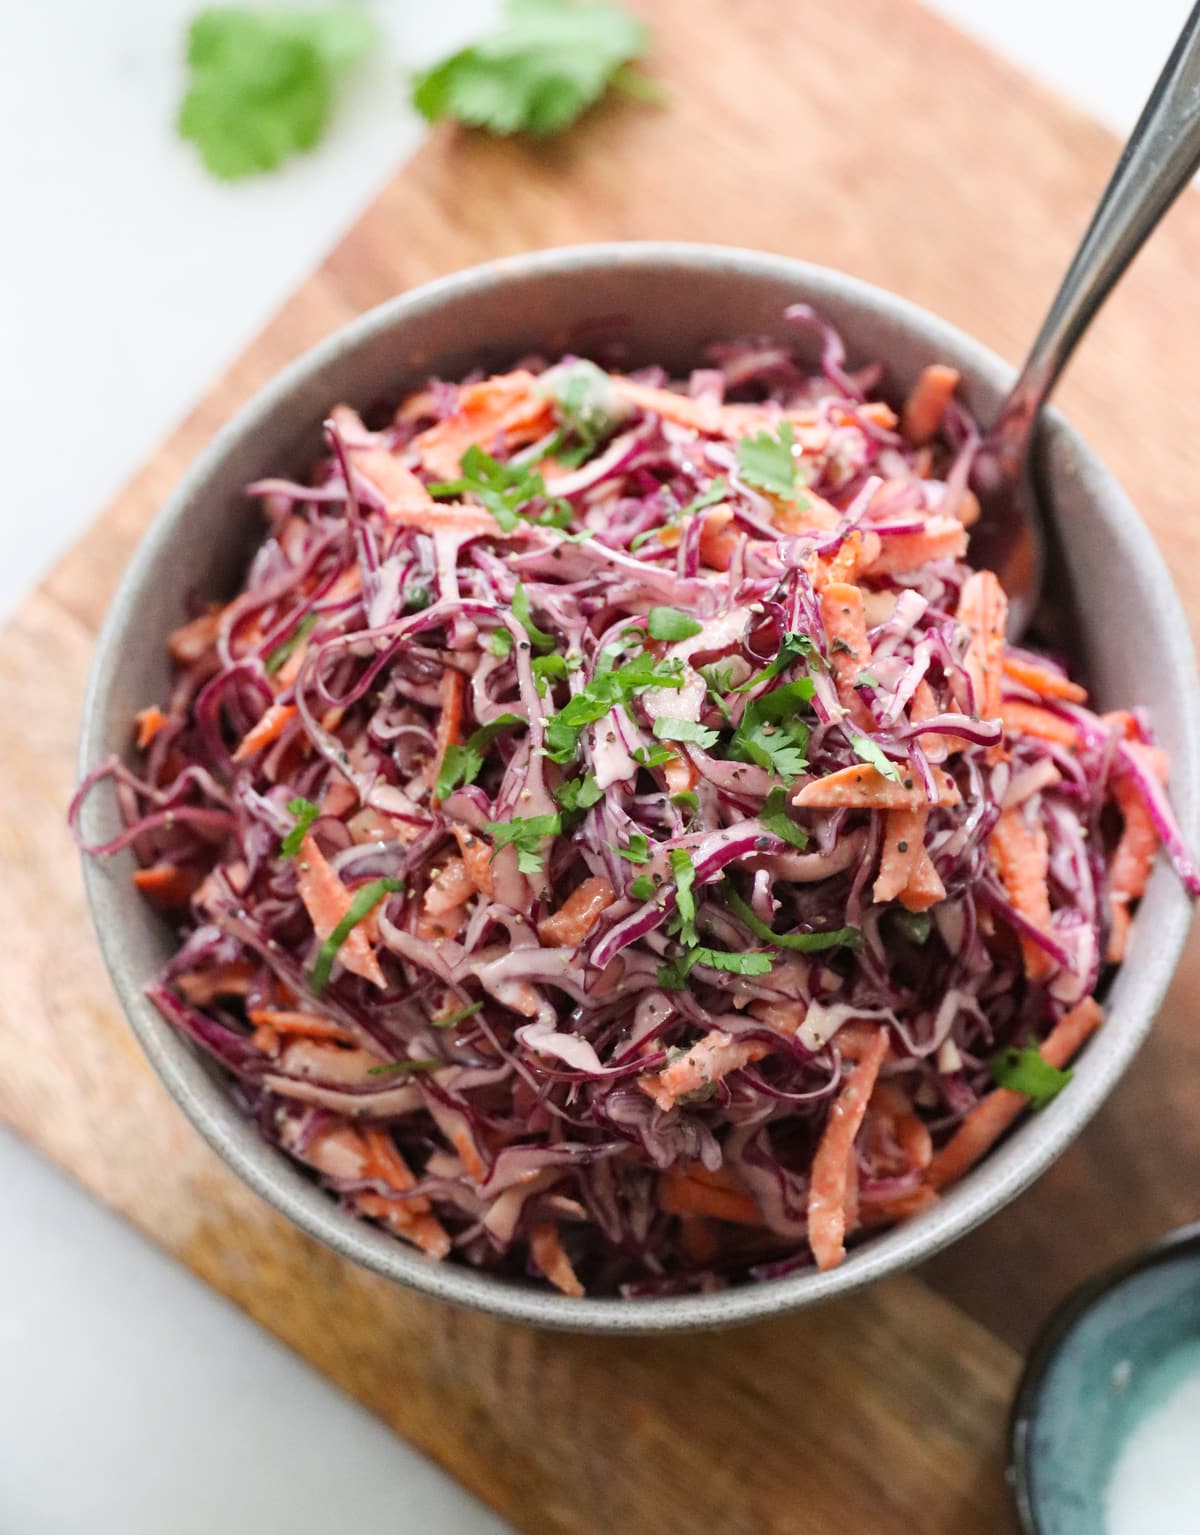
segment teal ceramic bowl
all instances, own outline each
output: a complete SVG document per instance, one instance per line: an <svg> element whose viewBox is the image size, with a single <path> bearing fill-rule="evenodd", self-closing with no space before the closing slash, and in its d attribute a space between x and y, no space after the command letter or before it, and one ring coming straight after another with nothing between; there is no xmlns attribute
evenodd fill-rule
<svg viewBox="0 0 1200 1535"><path fill-rule="evenodd" d="M1032 1349L1016 1399L1010 1429L1011 1456L1009 1472L1021 1526L1027 1535L1108 1535L1110 1523L1106 1506L1114 1468L1130 1436L1185 1378L1200 1370L1200 1227L1199 1223L1176 1231L1110 1269L1073 1292L1051 1318ZM1148 1510L1144 1529L1155 1528Z"/></svg>

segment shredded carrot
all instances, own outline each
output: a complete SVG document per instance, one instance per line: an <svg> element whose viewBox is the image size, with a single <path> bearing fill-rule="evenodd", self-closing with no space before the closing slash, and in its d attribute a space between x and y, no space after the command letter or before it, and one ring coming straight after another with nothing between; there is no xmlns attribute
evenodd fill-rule
<svg viewBox="0 0 1200 1535"><path fill-rule="evenodd" d="M518 370L459 387L455 412L418 434L408 446L435 478L448 481L460 477L462 456L474 444L490 452L500 447L511 448L533 441L553 428L554 416L552 401L537 390L535 378L525 370Z"/></svg>
<svg viewBox="0 0 1200 1535"><path fill-rule="evenodd" d="M820 557L809 568L815 586L821 592L838 583L855 583L863 573L873 568L881 557L883 542L878 534L870 530L853 529L842 541L835 555L831 558Z"/></svg>
<svg viewBox="0 0 1200 1535"><path fill-rule="evenodd" d="M644 411L656 414L664 419L703 434L716 435L722 431L723 409L714 402L698 400L671 390L639 382L622 375L610 375L610 383L615 395L626 403Z"/></svg>
<svg viewBox="0 0 1200 1535"><path fill-rule="evenodd" d="M263 1006L248 1009L249 1020L255 1027L269 1030L275 1033L354 1044L354 1036L349 1030L323 1017L295 1010Z"/></svg>
<svg viewBox="0 0 1200 1535"><path fill-rule="evenodd" d="M908 442L915 446L920 446L930 441L940 429L946 410L960 381L959 371L945 364L932 364L923 369L906 400L901 413L901 431Z"/></svg>
<svg viewBox="0 0 1200 1535"><path fill-rule="evenodd" d="M976 712L980 718L993 718L999 713L1002 663L1007 619L1007 598L995 574L987 569L973 573L963 585L957 611L957 619L971 631L971 644L965 664L972 681Z"/></svg>
<svg viewBox="0 0 1200 1535"><path fill-rule="evenodd" d="M689 755L674 750L670 756L662 765L661 770L669 794L676 795L694 790L699 780L699 774Z"/></svg>
<svg viewBox="0 0 1200 1535"><path fill-rule="evenodd" d="M174 909L186 906L199 885L200 879L196 872L165 861L135 870L132 877L135 887L155 905L163 909Z"/></svg>
<svg viewBox="0 0 1200 1535"><path fill-rule="evenodd" d="M871 654L864 611L863 594L859 586L835 580L827 584L821 594L821 615L830 646L831 660L839 698L847 713L861 725L870 727L870 715L855 688L855 682L860 672L870 665Z"/></svg>
<svg viewBox="0 0 1200 1535"><path fill-rule="evenodd" d="M452 666L443 669L441 685L441 707L435 740L434 755L426 769L426 780L433 788L440 773L448 749L451 744L460 744L465 682L463 674Z"/></svg>
<svg viewBox="0 0 1200 1535"><path fill-rule="evenodd" d="M459 846L465 866L477 891L490 897L494 891L491 845L487 840L458 823L454 823L452 829Z"/></svg>
<svg viewBox="0 0 1200 1535"><path fill-rule="evenodd" d="M168 649L172 659L181 666L192 665L200 661L206 652L214 646L219 632L223 610L215 606L195 619L173 630L168 637Z"/></svg>
<svg viewBox="0 0 1200 1535"><path fill-rule="evenodd" d="M1040 823L1032 829L1026 824L1022 810L1018 807L1003 811L990 835L988 847L991 860L1015 909L1042 932L1050 933L1051 909L1048 884L1049 850L1047 834ZM1023 936L1021 942L1026 972L1034 980L1044 979L1054 968L1053 959L1031 938Z"/></svg>
<svg viewBox="0 0 1200 1535"><path fill-rule="evenodd" d="M887 1157L886 1151L873 1146L874 1152L873 1166L880 1172L887 1174L901 1174L914 1169L925 1169L930 1163L933 1155L932 1138L928 1127L916 1112L910 1095L896 1081L882 1080L877 1082L870 1101L869 1124L892 1138L900 1152L900 1159Z"/></svg>
<svg viewBox="0 0 1200 1535"><path fill-rule="evenodd" d="M658 1073L638 1078L638 1086L664 1111L670 1111L681 1098L719 1082L728 1074L769 1053L771 1048L760 1040L736 1040L726 1032L716 1028Z"/></svg>
<svg viewBox="0 0 1200 1535"><path fill-rule="evenodd" d="M996 1087L966 1115L949 1141L935 1153L927 1175L928 1185L937 1190L959 1180L985 1155L1028 1105L1027 1096L1008 1088ZM1102 1021L1104 1014L1094 998L1087 998L1063 1016L1040 1047L1041 1056L1050 1064L1060 1069L1064 1068Z"/></svg>
<svg viewBox="0 0 1200 1535"><path fill-rule="evenodd" d="M544 944L573 947L580 943L603 913L613 903L615 896L614 888L604 876L589 876L573 891L557 912L538 922L538 934Z"/></svg>
<svg viewBox="0 0 1200 1535"><path fill-rule="evenodd" d="M156 706L150 706L137 712L135 719L137 729L136 742L139 749L144 750L148 747L159 733L169 722L169 716Z"/></svg>
<svg viewBox="0 0 1200 1535"><path fill-rule="evenodd" d="M683 1217L702 1216L737 1224L759 1227L763 1225L762 1214L754 1198L743 1189L702 1177L704 1170L699 1164L695 1164L685 1172L672 1168L659 1179L659 1198L662 1209L667 1213Z"/></svg>
<svg viewBox="0 0 1200 1535"><path fill-rule="evenodd" d="M703 1216L680 1216L680 1243L690 1260L699 1266L707 1266L715 1260L720 1250L720 1242L716 1232Z"/></svg>
<svg viewBox="0 0 1200 1535"><path fill-rule="evenodd" d="M299 857L296 861L299 893L318 937L324 942L350 910L352 895L324 856L310 832L303 840ZM361 924L352 928L339 950L338 958L345 968L382 988L386 987L386 980Z"/></svg>
<svg viewBox="0 0 1200 1535"><path fill-rule="evenodd" d="M432 916L444 915L461 906L477 892L463 859L451 857L443 862L427 887L424 898L424 910Z"/></svg>
<svg viewBox="0 0 1200 1535"><path fill-rule="evenodd" d="M1051 697L1078 703L1086 702L1087 690L1052 668L1009 651L1003 656L1002 667L1005 676L1043 697Z"/></svg>
<svg viewBox="0 0 1200 1535"><path fill-rule="evenodd" d="M468 914L466 904L450 907L437 913L426 912L418 919L417 928L418 936L424 939L434 941L456 936L466 924Z"/></svg>
<svg viewBox="0 0 1200 1535"><path fill-rule="evenodd" d="M908 1194L872 1198L868 1195L863 1195L861 1203L861 1224L864 1230L910 1218L934 1204L938 1197L935 1191L927 1185L922 1185Z"/></svg>
<svg viewBox="0 0 1200 1535"><path fill-rule="evenodd" d="M533 1262L543 1275L561 1292L572 1297L582 1297L585 1292L562 1245L557 1226L551 1222L534 1225L530 1233L530 1252Z"/></svg>
<svg viewBox="0 0 1200 1535"><path fill-rule="evenodd" d="M873 889L874 902L882 903L894 900L907 888L917 871L925 850L924 841L929 813L927 805L915 810L890 810L885 813L884 841L879 870Z"/></svg>
<svg viewBox="0 0 1200 1535"><path fill-rule="evenodd" d="M728 570L734 556L741 535L730 527L734 514L728 506L718 505L704 512L699 542L699 553L704 564L714 570Z"/></svg>
<svg viewBox="0 0 1200 1535"><path fill-rule="evenodd" d="M1114 795L1123 819L1123 828L1109 865L1110 931L1106 952L1107 959L1115 964L1124 957L1131 922L1130 905L1144 893L1159 846L1158 832L1142 795L1133 779L1127 775L1119 775L1114 782Z"/></svg>
<svg viewBox="0 0 1200 1535"><path fill-rule="evenodd" d="M1079 737L1076 727L1068 720L1036 705L1013 699L1005 699L1001 703L998 711L1007 733L1033 736L1072 748L1078 745Z"/></svg>
<svg viewBox="0 0 1200 1535"><path fill-rule="evenodd" d="M260 719L245 735L233 754L234 761L244 761L277 740L287 726L297 713L297 707L292 704L273 703L266 710Z"/></svg>
<svg viewBox="0 0 1200 1535"><path fill-rule="evenodd" d="M888 1049L888 1037L885 1030L879 1029L869 1050L850 1073L830 1111L813 1160L808 1206L809 1240L818 1268L826 1270L836 1266L844 1259L847 1218L848 1163L883 1061Z"/></svg>
<svg viewBox="0 0 1200 1535"><path fill-rule="evenodd" d="M173 983L185 1000L195 1006L207 1006L219 996L246 996L255 975L254 965L244 960L225 961L208 969L188 972L175 977Z"/></svg>
<svg viewBox="0 0 1200 1535"><path fill-rule="evenodd" d="M895 533L879 540L880 550L867 569L872 576L913 572L930 563L940 560L964 558L967 547L967 531L959 520L935 515L930 517L923 532Z"/></svg>
<svg viewBox="0 0 1200 1535"><path fill-rule="evenodd" d="M909 911L922 912L946 899L946 889L926 849L922 845L916 865L906 885L899 895L900 902Z"/></svg>
<svg viewBox="0 0 1200 1535"><path fill-rule="evenodd" d="M361 1131L368 1155L368 1174L381 1179L398 1192L408 1192L416 1187L417 1180L396 1146L391 1134L377 1126L370 1126ZM427 1196L419 1195L405 1201L406 1208L415 1214L427 1213L431 1207Z"/></svg>
<svg viewBox="0 0 1200 1535"><path fill-rule="evenodd" d="M816 809L860 808L883 810L917 810L928 803L923 788L910 769L901 768L898 780L887 778L873 766L861 762L808 783L793 798L792 803L798 807ZM961 795L952 777L944 771L934 768L933 774L939 793L938 804L953 807L961 802Z"/></svg>
<svg viewBox="0 0 1200 1535"><path fill-rule="evenodd" d="M358 803L358 793L350 782L343 778L332 778L322 797L320 808L322 815L342 817Z"/></svg>
<svg viewBox="0 0 1200 1535"><path fill-rule="evenodd" d="M353 1200L355 1208L368 1217L384 1221L396 1234L409 1241L433 1258L442 1259L448 1256L452 1246L451 1239L436 1216L426 1213L413 1213L408 1199L397 1199L375 1194L364 1193L355 1195Z"/></svg>

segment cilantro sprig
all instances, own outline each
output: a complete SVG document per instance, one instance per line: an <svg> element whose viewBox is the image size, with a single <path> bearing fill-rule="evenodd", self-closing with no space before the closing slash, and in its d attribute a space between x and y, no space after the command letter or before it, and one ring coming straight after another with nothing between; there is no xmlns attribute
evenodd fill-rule
<svg viewBox="0 0 1200 1535"><path fill-rule="evenodd" d="M787 793L783 786L776 785L770 791L758 818L764 827L773 835L792 847L802 851L808 846L808 833L793 821L786 811Z"/></svg>
<svg viewBox="0 0 1200 1535"><path fill-rule="evenodd" d="M561 710L547 719L545 733L545 751L550 760L560 764L570 763L576 754L580 737L585 727L604 718L615 705L627 703L638 693L650 687L679 690L683 685L682 667L677 660L658 660L644 652L620 666L613 666L611 656L602 656L592 679L565 704Z"/></svg>
<svg viewBox="0 0 1200 1535"><path fill-rule="evenodd" d="M874 768L885 778L894 782L900 782L901 775L898 767L884 752L876 742L856 733L850 733L850 743L857 757Z"/></svg>
<svg viewBox="0 0 1200 1535"><path fill-rule="evenodd" d="M726 886L726 896L729 906L756 938L778 947L806 953L819 952L830 948L845 947L855 949L861 946L861 934L858 928L848 926L823 932L794 932L781 934L776 932L766 923L762 921L731 885Z"/></svg>
<svg viewBox="0 0 1200 1535"><path fill-rule="evenodd" d="M528 461L500 461L473 443L463 453L460 462L460 477L455 480L435 482L428 487L431 494L439 498L469 494L475 496L491 514L503 532L512 532L521 520L562 528L570 524L571 510L567 501L549 496L542 473ZM524 510L539 502L544 503L542 511L535 516Z"/></svg>
<svg viewBox="0 0 1200 1535"><path fill-rule="evenodd" d="M697 722L663 716L659 716L655 720L652 727L655 738L666 741L695 744L705 751L715 745L720 737L717 730L705 727Z"/></svg>
<svg viewBox="0 0 1200 1535"><path fill-rule="evenodd" d="M699 621L678 609L666 606L656 606L650 608L647 618L647 631L651 639L667 642L676 642L685 640L701 633L703 626Z"/></svg>
<svg viewBox="0 0 1200 1535"><path fill-rule="evenodd" d="M485 759L485 750L495 736L512 726L526 723L521 717L512 713L504 713L472 733L465 744L452 743L447 746L435 785L435 798L445 800L459 787L473 783L481 770Z"/></svg>
<svg viewBox="0 0 1200 1535"><path fill-rule="evenodd" d="M814 685L810 678L801 678L759 696L748 703L729 747L729 756L737 760L751 762L790 782L807 767L808 724L799 716L813 695Z"/></svg>
<svg viewBox="0 0 1200 1535"><path fill-rule="evenodd" d="M666 990L683 990L692 970L697 964L728 973L751 976L768 974L772 968L775 956L767 953L750 951L736 953L697 945L668 963L659 966L657 972L658 984Z"/></svg>
<svg viewBox="0 0 1200 1535"><path fill-rule="evenodd" d="M499 29L416 76L411 97L417 110L431 122L451 119L504 136L522 132L546 138L565 129L612 86L643 96L654 83L628 68L648 47L648 31L642 23L611 0L509 0Z"/></svg>
<svg viewBox="0 0 1200 1535"><path fill-rule="evenodd" d="M195 144L208 171L229 181L277 169L290 156L313 149L326 133L343 79L371 49L377 37L376 25L361 11L344 5L318 10L221 6L201 11L190 24L187 47L188 86L176 121L179 135Z"/></svg>

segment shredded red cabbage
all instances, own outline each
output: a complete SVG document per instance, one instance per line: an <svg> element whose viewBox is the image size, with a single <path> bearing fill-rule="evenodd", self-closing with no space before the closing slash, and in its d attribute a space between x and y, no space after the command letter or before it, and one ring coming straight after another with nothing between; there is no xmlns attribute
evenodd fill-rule
<svg viewBox="0 0 1200 1535"><path fill-rule="evenodd" d="M307 485L276 477L251 486L269 530L232 602L200 609L170 639L177 675L170 697L138 715L139 772L112 759L88 776L71 814L102 780L115 789L126 830L90 854L134 853L136 882L178 927L179 949L148 993L165 1018L226 1068L245 1112L344 1205L431 1254L579 1292L664 1295L836 1264L848 1238L920 1210L1004 1128L977 1111L999 1082L1036 1100L1083 1035L1077 1021L1115 961L1160 843L1194 895L1200 883L1164 795L1165 764L1140 713L1097 716L1057 661L1003 644L1003 593L965 563L976 434L946 369L927 369L899 416L873 394L882 370L849 372L840 338L801 305L790 316L820 337L824 371L812 377L778 343L721 344L688 381L664 385L657 370L621 377L575 357L460 386L435 381L371 431L344 405L331 413L327 455Z"/></svg>

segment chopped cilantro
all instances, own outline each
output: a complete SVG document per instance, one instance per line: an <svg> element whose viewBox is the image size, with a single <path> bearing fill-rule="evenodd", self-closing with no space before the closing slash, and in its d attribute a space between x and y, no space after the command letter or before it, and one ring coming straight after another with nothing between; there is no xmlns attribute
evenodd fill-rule
<svg viewBox="0 0 1200 1535"><path fill-rule="evenodd" d="M681 939L689 948L699 942L695 922L697 909L693 889L695 874L692 851L687 848L672 848L669 853L669 864L676 881L676 903L681 922Z"/></svg>
<svg viewBox="0 0 1200 1535"><path fill-rule="evenodd" d="M408 1059L391 1062L370 1068L367 1074L374 1075L414 1073L426 1073L442 1069L446 1066L447 1062L431 1059Z"/></svg>
<svg viewBox="0 0 1200 1535"><path fill-rule="evenodd" d="M651 858L648 839L643 833L635 832L630 835L627 847L614 849L619 856L634 864L644 864L649 863Z"/></svg>
<svg viewBox="0 0 1200 1535"><path fill-rule="evenodd" d="M512 652L513 640L511 633L505 628L497 627L488 635L486 643L489 650L493 656L501 659L508 656Z"/></svg>
<svg viewBox="0 0 1200 1535"><path fill-rule="evenodd" d="M765 430L753 436L742 437L737 446L737 460L740 473L747 482L782 498L794 498L796 491L796 464L793 454L795 436L791 421L784 420L780 423L777 436Z"/></svg>
<svg viewBox="0 0 1200 1535"><path fill-rule="evenodd" d="M554 813L525 818L517 818L504 822L487 822L484 828L498 850L510 845L516 847L518 870L524 874L536 874L542 870L542 843L545 838L557 835L562 831L561 815Z"/></svg>
<svg viewBox="0 0 1200 1535"><path fill-rule="evenodd" d="M594 775L590 772L580 779L568 780L554 790L555 798L567 813L580 813L598 803L603 797L603 793Z"/></svg>
<svg viewBox="0 0 1200 1535"><path fill-rule="evenodd" d="M434 497L474 495L492 515L503 532L512 532L523 515L524 508L539 500L547 503L541 512L526 520L557 527L567 526L570 520L570 509L565 502L549 497L542 475L532 464L522 461L500 462L473 443L462 455L460 479L431 484L428 489Z"/></svg>
<svg viewBox="0 0 1200 1535"><path fill-rule="evenodd" d="M1072 1071L1057 1068L1045 1060L1037 1046L1010 1047L1002 1051L989 1062L989 1072L997 1084L1028 1097L1035 1108L1040 1108L1051 1101L1072 1080Z"/></svg>
<svg viewBox="0 0 1200 1535"><path fill-rule="evenodd" d="M436 1027L442 1029L454 1026L481 1011L484 1006L484 1002L479 1000L452 1013L443 1017L433 1017L430 1021Z"/></svg>
<svg viewBox="0 0 1200 1535"><path fill-rule="evenodd" d="M761 695L748 703L729 747L729 754L736 760L751 762L790 781L805 770L809 728L799 715L813 695L814 685L810 678L803 678Z"/></svg>
<svg viewBox="0 0 1200 1535"><path fill-rule="evenodd" d="M900 773L895 763L888 758L876 742L855 732L850 734L850 743L855 753L860 759L873 767L885 778L894 782L900 782Z"/></svg>
<svg viewBox="0 0 1200 1535"><path fill-rule="evenodd" d="M280 848L280 853L283 858L293 858L300 850L301 845L311 825L321 814L319 806L302 797L295 797L288 802L287 810L296 818L296 823L283 839Z"/></svg>
<svg viewBox="0 0 1200 1535"><path fill-rule="evenodd" d="M712 748L720 737L716 730L704 727L697 722L660 716L653 723L653 733L656 738L662 740L696 744L702 749Z"/></svg>
<svg viewBox="0 0 1200 1535"><path fill-rule="evenodd" d="M485 749L495 735L512 726L526 723L521 717L512 713L505 713L472 733L465 745L453 743L447 746L436 782L434 793L438 800L444 800L458 787L474 782L483 765Z"/></svg>
<svg viewBox="0 0 1200 1535"><path fill-rule="evenodd" d="M933 925L932 918L928 912L912 912L902 909L895 909L891 917L894 925L903 937L915 945L922 946L927 942L931 934Z"/></svg>
<svg viewBox="0 0 1200 1535"><path fill-rule="evenodd" d="M647 768L664 765L675 758L676 753L666 747L655 747L649 748L637 747L631 753L633 760L641 766Z"/></svg>
<svg viewBox="0 0 1200 1535"><path fill-rule="evenodd" d="M647 874L642 874L634 878L629 887L629 892L635 899L646 901L654 899L657 893L657 889L652 878Z"/></svg>
<svg viewBox="0 0 1200 1535"><path fill-rule="evenodd" d="M790 631L784 634L775 657L768 665L731 691L741 693L750 691L763 682L769 680L779 674L801 657L814 658L817 654L810 637L799 631Z"/></svg>
<svg viewBox="0 0 1200 1535"><path fill-rule="evenodd" d="M404 885L402 880L391 878L378 878L360 887L353 896L349 909L320 946L309 980L312 991L319 994L328 983L334 961L341 947L357 924L361 922L386 895L403 891Z"/></svg>
<svg viewBox="0 0 1200 1535"><path fill-rule="evenodd" d="M638 692L650 687L682 688L682 669L678 660L658 661L646 653L636 657L619 667L612 667L612 657L602 654L594 676L589 683L571 698L558 713L546 719L545 751L550 760L560 764L567 764L575 757L580 736L587 725L598 722L611 712L614 705L627 702Z"/></svg>
<svg viewBox="0 0 1200 1535"><path fill-rule="evenodd" d="M726 896L730 907L756 938L786 949L809 953L837 947L858 948L861 944L860 930L849 925L832 931L804 933L796 932L781 934L773 931L770 926L759 918L731 885L726 885Z"/></svg>
<svg viewBox="0 0 1200 1535"><path fill-rule="evenodd" d="M268 675L274 675L305 640L318 621L318 615L313 613L305 616L288 636L277 646L272 649L264 661L264 667Z"/></svg>
<svg viewBox="0 0 1200 1535"><path fill-rule="evenodd" d="M657 977L659 985L666 989L683 990L692 969L698 964L729 973L751 976L766 974L771 970L775 956L760 952L730 952L697 945L669 963L658 966Z"/></svg>
<svg viewBox="0 0 1200 1535"><path fill-rule="evenodd" d="M522 625L536 649L546 651L553 650L555 643L553 636L541 630L533 620L530 602L522 583L518 581L514 590L511 607L513 614Z"/></svg>
<svg viewBox="0 0 1200 1535"><path fill-rule="evenodd" d="M770 790L759 817L760 822L773 835L798 850L804 850L808 844L808 833L793 821L786 811L786 789L777 785Z"/></svg>
<svg viewBox="0 0 1200 1535"><path fill-rule="evenodd" d="M685 640L701 633L703 626L700 622L680 610L665 606L655 606L650 609L647 618L647 630L651 638L658 641L673 642Z"/></svg>

